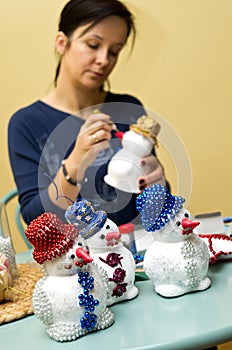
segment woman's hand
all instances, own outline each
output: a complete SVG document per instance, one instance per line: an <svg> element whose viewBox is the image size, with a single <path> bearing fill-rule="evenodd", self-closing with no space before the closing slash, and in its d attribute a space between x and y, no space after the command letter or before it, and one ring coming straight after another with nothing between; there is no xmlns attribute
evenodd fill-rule
<svg viewBox="0 0 232 350"><path fill-rule="evenodd" d="M109 146L109 141L111 138L111 132L114 126L109 116L101 113L95 113L90 115L81 128L76 140L74 148L67 159L66 157L65 164L66 170L71 179L76 182L80 182L84 179L86 170L90 164L94 161L98 154ZM77 197L80 190L80 186L74 186L67 181L64 176L62 167L61 166L54 180L56 187L51 183L48 189L48 192L51 199L54 204L64 209L70 204L70 200L74 201ZM58 192L59 197L56 196Z"/></svg>
<svg viewBox="0 0 232 350"><path fill-rule="evenodd" d="M141 192L147 187L149 187L153 185L153 184L157 184L164 185L165 187L166 182L163 168L162 166L154 155L150 155L141 159L141 164L143 167L147 167L149 169L149 173L145 176L141 177L138 179L139 183L139 188Z"/></svg>
<svg viewBox="0 0 232 350"><path fill-rule="evenodd" d="M66 165L69 170L69 175L73 178L83 179L86 170L93 162L101 151L109 147L109 141L111 138L111 132L113 128L113 124L111 118L107 115L99 112L91 115L88 118L82 126L79 133L73 150L70 155L66 160Z"/></svg>

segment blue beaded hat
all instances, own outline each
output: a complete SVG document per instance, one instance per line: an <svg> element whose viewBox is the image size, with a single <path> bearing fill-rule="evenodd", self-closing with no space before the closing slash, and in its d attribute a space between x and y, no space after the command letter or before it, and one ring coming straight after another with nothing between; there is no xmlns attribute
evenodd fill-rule
<svg viewBox="0 0 232 350"><path fill-rule="evenodd" d="M142 194L139 195L136 200L136 206L137 210L141 213L142 224L147 232L153 232L162 228L173 218L174 218L179 211L182 207L182 205L185 201L185 199L179 196L172 195L166 187L156 184L149 188L145 188Z"/></svg>
<svg viewBox="0 0 232 350"><path fill-rule="evenodd" d="M100 230L104 225L107 219L107 215L105 211L102 210L96 211L90 202L84 199L77 199L71 206L66 209L65 213L65 217L68 222L74 225L78 230L80 235L85 239L87 239L92 236Z"/></svg>

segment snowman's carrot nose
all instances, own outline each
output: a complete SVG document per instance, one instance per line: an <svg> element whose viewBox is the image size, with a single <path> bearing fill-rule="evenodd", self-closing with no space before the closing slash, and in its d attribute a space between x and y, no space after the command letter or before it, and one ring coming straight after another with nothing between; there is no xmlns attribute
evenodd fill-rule
<svg viewBox="0 0 232 350"><path fill-rule="evenodd" d="M81 258L83 260L83 264L85 265L93 261L93 260L87 252L82 248L77 248L76 250L76 254L77 258Z"/></svg>
<svg viewBox="0 0 232 350"><path fill-rule="evenodd" d="M183 228L183 229L187 229L189 228L193 229L199 225L201 223L198 221L193 221L187 218L183 218L181 222L181 224Z"/></svg>

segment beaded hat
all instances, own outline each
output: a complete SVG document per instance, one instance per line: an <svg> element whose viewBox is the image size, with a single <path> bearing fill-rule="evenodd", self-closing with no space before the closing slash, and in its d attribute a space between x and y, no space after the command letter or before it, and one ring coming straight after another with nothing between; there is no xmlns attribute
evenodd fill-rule
<svg viewBox="0 0 232 350"><path fill-rule="evenodd" d="M150 137L151 138L157 143L156 138L159 132L161 127L159 123L151 116L144 116L146 115L139 117L136 124L134 124L130 125L130 130L131 130L146 137Z"/></svg>
<svg viewBox="0 0 232 350"><path fill-rule="evenodd" d="M65 216L66 220L70 223L74 224L78 230L80 235L85 239L87 239L92 236L100 230L104 225L107 219L107 215L105 211L102 210L96 211L90 202L85 199L77 199L71 206L66 209Z"/></svg>
<svg viewBox="0 0 232 350"><path fill-rule="evenodd" d="M139 212L141 212L142 224L147 232L153 232L162 228L172 219L173 219L182 207L182 205L185 201L185 199L179 196L172 195L166 187L157 184L145 189L142 194L137 197L136 202L136 207Z"/></svg>
<svg viewBox="0 0 232 350"><path fill-rule="evenodd" d="M78 236L78 231L74 225L64 224L55 214L49 213L44 213L35 219L31 221L25 232L27 238L34 247L33 256L36 261L40 264L48 260L52 260L54 258L63 254L67 251L73 246L75 238Z"/></svg>

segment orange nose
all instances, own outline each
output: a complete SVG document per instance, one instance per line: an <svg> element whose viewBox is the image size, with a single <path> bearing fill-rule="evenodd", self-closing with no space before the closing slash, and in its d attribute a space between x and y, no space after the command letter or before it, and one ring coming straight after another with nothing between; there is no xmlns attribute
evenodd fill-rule
<svg viewBox="0 0 232 350"><path fill-rule="evenodd" d="M183 218L181 222L181 224L184 230L185 229L189 228L193 229L199 225L201 223L198 221L193 221L187 218Z"/></svg>

